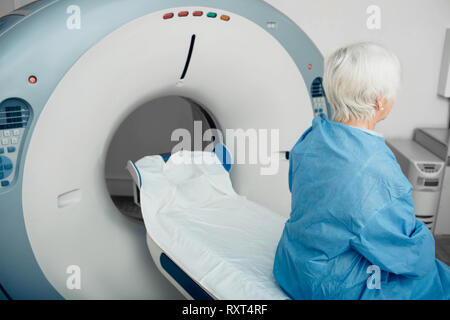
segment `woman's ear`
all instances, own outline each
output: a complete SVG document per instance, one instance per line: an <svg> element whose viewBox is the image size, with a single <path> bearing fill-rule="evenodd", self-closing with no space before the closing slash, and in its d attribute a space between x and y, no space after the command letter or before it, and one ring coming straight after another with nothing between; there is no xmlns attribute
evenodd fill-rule
<svg viewBox="0 0 450 320"><path fill-rule="evenodd" d="M376 109L378 111L384 111L384 106L385 102L383 98L378 97L376 100L375 110Z"/></svg>

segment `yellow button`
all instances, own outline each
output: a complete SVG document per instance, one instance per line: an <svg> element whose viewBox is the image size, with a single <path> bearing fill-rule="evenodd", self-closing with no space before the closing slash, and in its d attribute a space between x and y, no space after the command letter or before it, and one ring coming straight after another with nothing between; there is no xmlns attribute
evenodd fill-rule
<svg viewBox="0 0 450 320"><path fill-rule="evenodd" d="M221 18L221 20L228 21L230 20L230 17L226 15L222 15Z"/></svg>

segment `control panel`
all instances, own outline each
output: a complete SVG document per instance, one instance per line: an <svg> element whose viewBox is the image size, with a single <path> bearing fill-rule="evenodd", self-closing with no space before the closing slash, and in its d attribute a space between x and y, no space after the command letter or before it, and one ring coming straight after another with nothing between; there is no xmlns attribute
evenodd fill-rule
<svg viewBox="0 0 450 320"><path fill-rule="evenodd" d="M418 163L417 165L419 169L422 173L428 173L430 174L435 173L439 173L442 168L442 165L433 163Z"/></svg>
<svg viewBox="0 0 450 320"><path fill-rule="evenodd" d="M31 115L31 108L28 103L21 99L12 98L14 99L7 99L0 104L0 191L10 186L14 180L16 173L17 164L19 163L19 159L22 143L24 139Z"/></svg>
<svg viewBox="0 0 450 320"><path fill-rule="evenodd" d="M417 181L415 185L417 187L435 188L440 189L443 172L443 165L438 163L423 163L419 162L415 164L420 174L417 175Z"/></svg>
<svg viewBox="0 0 450 320"><path fill-rule="evenodd" d="M321 77L317 77L313 82L311 88L311 92L314 114L314 116L319 116L327 118L329 118L327 102L324 89L323 90L322 79Z"/></svg>

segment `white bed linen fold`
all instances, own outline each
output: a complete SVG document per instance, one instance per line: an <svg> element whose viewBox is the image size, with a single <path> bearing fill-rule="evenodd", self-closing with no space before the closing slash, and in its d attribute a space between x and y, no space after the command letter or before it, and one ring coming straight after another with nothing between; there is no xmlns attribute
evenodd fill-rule
<svg viewBox="0 0 450 320"><path fill-rule="evenodd" d="M141 202L143 217L149 235L173 261L185 271L189 276L219 299L251 300L256 299L288 299L276 282L272 274L275 251L284 226L285 219L277 214L235 193L228 173L213 153L183 151L173 155L166 164L160 156L145 157L136 163L142 179Z"/></svg>

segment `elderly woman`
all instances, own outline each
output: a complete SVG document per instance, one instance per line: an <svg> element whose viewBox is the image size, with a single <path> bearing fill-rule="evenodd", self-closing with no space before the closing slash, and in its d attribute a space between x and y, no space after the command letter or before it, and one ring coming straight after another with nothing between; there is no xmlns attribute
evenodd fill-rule
<svg viewBox="0 0 450 320"><path fill-rule="evenodd" d="M394 156L380 135L373 131L377 123L387 117L393 106L395 96L400 80L400 64L396 56L378 44L360 43L337 50L326 62L324 78L324 87L333 111L333 121L316 117L311 126L302 136L291 152L289 184L292 194L292 210L290 218L286 223L276 254L273 275L289 296L295 299L450 299L450 268L434 258L435 244L431 233L424 224L415 219L410 184L403 174Z"/></svg>

